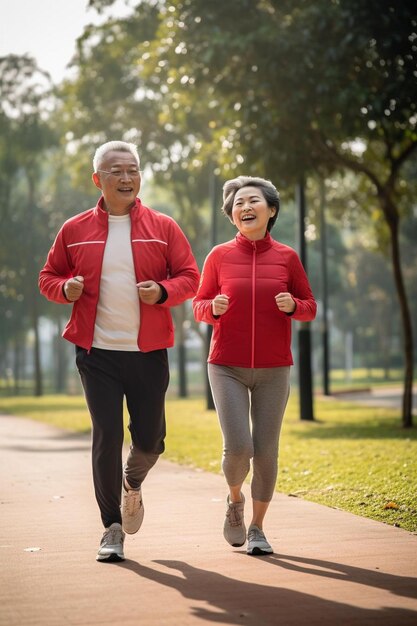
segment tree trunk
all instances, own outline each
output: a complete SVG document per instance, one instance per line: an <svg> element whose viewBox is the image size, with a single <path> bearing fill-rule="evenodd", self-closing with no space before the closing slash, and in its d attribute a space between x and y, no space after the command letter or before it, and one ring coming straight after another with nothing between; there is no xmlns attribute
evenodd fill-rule
<svg viewBox="0 0 417 626"><path fill-rule="evenodd" d="M186 361L185 332L184 325L186 318L185 303L183 303L176 308L176 316L177 320L176 327L177 361L178 375L178 396L185 399L188 395L187 384Z"/></svg>
<svg viewBox="0 0 417 626"><path fill-rule="evenodd" d="M395 207L385 199L386 203L384 209L391 235L391 251L395 283L399 302L402 321L403 335L404 359L405 363L404 384L402 406L402 423L405 428L412 427L413 423L412 409L413 395L412 397L413 374L413 332L410 311L401 267L399 237L399 219L392 216L399 214Z"/></svg>
<svg viewBox="0 0 417 626"><path fill-rule="evenodd" d="M360 173L368 177L375 187L376 193L390 232L391 255L396 289L400 307L403 335L404 358L405 364L403 397L402 406L402 423L406 429L413 425L412 407L413 397L412 393L413 377L413 333L411 317L403 277L400 258L399 233L399 212L392 198L391 194L395 188L399 169L417 147L417 143L413 140L396 160L391 162L391 173L385 185L379 181L377 176L366 166L342 155L329 146L328 142L324 143L326 150L330 152L337 161L354 172ZM391 146L387 145L388 154L391 154Z"/></svg>
<svg viewBox="0 0 417 626"><path fill-rule="evenodd" d="M62 393L65 391L67 370L67 361L64 343L61 336L62 330L62 321L60 317L56 320L56 336L54 337L53 344L55 368L55 389L57 393Z"/></svg>
<svg viewBox="0 0 417 626"><path fill-rule="evenodd" d="M28 257L28 261L27 266L29 269L27 277L30 282L30 285L28 290L30 311L34 336L34 392L35 396L43 396L43 391L42 376L40 354L39 320L38 305L38 301L39 295L37 287L37 275L35 269L34 227L35 199L35 177L28 173L27 177L28 183L28 218L27 223L29 244L27 249Z"/></svg>
<svg viewBox="0 0 417 626"><path fill-rule="evenodd" d="M299 323L298 338L298 348L299 362L298 366L299 384L300 414L300 420L314 421L313 386L313 381L311 357L311 336L310 323L306 322ZM299 237L300 259L307 274L307 253L305 235L305 221L306 213L305 190L305 182L302 176L296 188L296 198L299 214Z"/></svg>
<svg viewBox="0 0 417 626"><path fill-rule="evenodd" d="M13 368L14 390L14 395L18 396L20 393L21 363L21 345L20 336L17 330L14 337L13 346Z"/></svg>
<svg viewBox="0 0 417 626"><path fill-rule="evenodd" d="M330 388L330 369L329 346L328 286L327 251L326 222L326 212L325 205L326 201L325 194L325 186L323 178L320 178L319 186L320 190L320 244L321 278L323 313L322 326L322 343L323 361L322 365L323 371L323 393L326 397L331 395Z"/></svg>
<svg viewBox="0 0 417 626"><path fill-rule="evenodd" d="M31 304L34 335L34 395L38 397L43 395L42 373L41 369L40 358L40 348L39 325L39 319L37 307L36 297L33 297Z"/></svg>

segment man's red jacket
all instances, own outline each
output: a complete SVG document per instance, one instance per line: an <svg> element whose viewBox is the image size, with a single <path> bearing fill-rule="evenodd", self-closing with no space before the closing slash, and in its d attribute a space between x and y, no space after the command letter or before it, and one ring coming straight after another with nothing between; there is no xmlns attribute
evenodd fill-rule
<svg viewBox="0 0 417 626"><path fill-rule="evenodd" d="M306 274L297 254L293 249L272 239L269 233L261 240L251 241L239 233L234 240L215 247L207 257L202 273L199 289L193 301L195 320L213 324L213 332L208 361L215 364L241 367L264 368L292 365L291 342L291 320L312 321L316 314L316 304ZM291 315L281 312L276 305L275 296L281 292L290 292L296 304L295 312ZM211 302L217 294L225 294L230 298L227 312L218 317L213 316Z"/></svg>
<svg viewBox="0 0 417 626"><path fill-rule="evenodd" d="M198 285L199 273L189 242L176 222L170 217L147 207L137 198L135 205L131 210L131 241L135 272L137 282L151 280L157 282L165 289L167 296L162 304L148 305L140 301L140 327L138 339L138 348L145 352L174 346L174 331L170 308L194 296ZM103 257L108 233L108 213L103 208L102 196L96 206L67 220L59 231L39 277L40 292L48 299L58 303L68 303L62 288L69 278L79 275L84 276L84 290L79 300L74 303L70 319L63 332L63 338L88 350L92 347Z"/></svg>

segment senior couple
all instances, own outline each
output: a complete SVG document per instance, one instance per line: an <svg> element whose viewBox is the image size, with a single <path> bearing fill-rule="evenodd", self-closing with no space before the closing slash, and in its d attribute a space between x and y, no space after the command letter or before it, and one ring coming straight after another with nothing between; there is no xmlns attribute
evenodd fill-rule
<svg viewBox="0 0 417 626"><path fill-rule="evenodd" d="M228 487L223 536L232 547L246 546L248 555L262 555L274 552L263 531L263 522L276 485L279 433L289 393L291 357L291 320L310 321L315 318L316 304L300 260L294 250L272 239L270 232L280 212L279 194L272 183L260 177L240 176L224 183L222 210L239 231L233 240L215 247L208 255L200 276L189 242L175 220L144 205L138 196L141 185L140 159L135 144L112 140L100 146L94 154L92 181L101 193L96 206L67 220L58 232L39 277L40 292L50 301L72 305L71 315L62 336L75 345L75 357L92 423L92 465L95 494L104 528L96 559L101 562L123 561L125 533L134 534L140 529L144 515L142 487L147 475L165 449L165 396L169 380L167 349L175 342L170 308L192 298L195 320L214 326L208 361L208 375L223 436L222 468ZM252 464L251 494L252 502L251 520L246 530L244 515L245 500L241 489ZM123 402L126 397L132 445L123 464Z"/></svg>

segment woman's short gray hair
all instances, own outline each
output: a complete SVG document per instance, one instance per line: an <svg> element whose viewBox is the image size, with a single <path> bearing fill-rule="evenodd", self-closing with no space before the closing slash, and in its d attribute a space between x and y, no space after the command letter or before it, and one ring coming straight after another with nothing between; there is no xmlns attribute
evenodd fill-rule
<svg viewBox="0 0 417 626"><path fill-rule="evenodd" d="M279 193L271 181L259 177L243 176L238 176L237 178L231 179L226 181L223 187L223 201L222 212L231 219L234 200L237 191L244 187L251 186L259 188L263 195L269 207L273 207L277 210L274 215L268 220L267 231L271 230L278 216L280 208L280 202Z"/></svg>
<svg viewBox="0 0 417 626"><path fill-rule="evenodd" d="M93 164L94 172L97 172L106 154L111 151L116 151L127 152L131 154L135 159L139 167L140 163L140 159L138 153L136 145L127 142L121 141L110 141L103 144L96 149L93 160Z"/></svg>

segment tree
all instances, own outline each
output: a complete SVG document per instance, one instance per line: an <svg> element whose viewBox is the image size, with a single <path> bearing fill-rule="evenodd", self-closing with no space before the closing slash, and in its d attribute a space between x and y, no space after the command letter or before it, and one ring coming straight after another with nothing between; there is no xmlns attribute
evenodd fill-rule
<svg viewBox="0 0 417 626"><path fill-rule="evenodd" d="M412 425L413 333L400 256L399 231L401 216L410 214L408 165L415 159L417 83L415 77L416 57L416 3L404 0L399 11L392 0L361 2L357 0L234 0L233 4L218 0L177 0L143 0L135 5L128 20L111 20L98 30L90 27L80 41L78 58L79 76L66 94L69 119L75 109L78 113L72 125L79 129L78 142L100 141L106 132L126 128L126 120L133 121L125 136L138 137L160 171L166 173L173 166L187 170L192 163L194 180L199 169L212 158L221 176L230 177L244 168L279 181L279 186L292 185L303 176L349 170L361 179L367 202L361 209L375 215L375 230L381 248L389 244L402 323L405 367L403 406L403 426ZM90 0L89 5L101 10L113 4L112 0ZM140 120L140 134L134 120ZM82 111L75 106L82 101Z"/></svg>
<svg viewBox="0 0 417 626"><path fill-rule="evenodd" d="M34 355L35 395L42 395L42 379L40 361L39 322L39 309L40 301L37 285L37 275L41 245L44 239L44 230L37 198L41 180L41 174L46 151L56 141L45 119L45 101L48 95L48 76L38 68L34 60L29 55L0 57L0 125L5 132L3 141L0 145L0 162L6 166L1 168L1 229L2 271L5 279L2 294L2 304L15 341L22 337L25 324L29 324L34 334ZM19 343L15 351L19 353Z"/></svg>
<svg viewBox="0 0 417 626"><path fill-rule="evenodd" d="M85 173L95 148L98 144L116 137L138 143L141 156L141 164L147 173L152 168L152 186L145 199L152 197L152 189L159 187L165 191L165 201L162 206L157 203L151 203L154 207L174 216L185 232L201 265L209 246L208 194L215 164L199 160L195 153L195 147L190 137L193 131L191 120L185 139L170 122L170 118L160 106L161 94L153 89L152 76L147 80L141 75L142 61L150 42L155 38L159 22L156 7L145 4L137 9L128 20L110 20L102 26L86 28L78 43L78 51L74 58L74 65L77 69L76 77L64 83L59 90L61 105L55 116L68 134L73 152L77 150L71 169L82 187L86 178ZM182 330L183 315L178 312L177 316L181 321L177 328L177 340L180 356L184 355L184 334ZM185 364L180 362L180 370L185 373ZM185 389L185 381L181 380L181 387Z"/></svg>
<svg viewBox="0 0 417 626"><path fill-rule="evenodd" d="M273 179L278 171L282 179L290 182L311 171L329 172L347 168L367 181L368 196L367 211L377 210L383 220L382 235L388 240L402 322L404 359L403 426L412 426L413 333L400 256L399 227L401 217L410 207L404 207L404 165L414 158L417 145L416 17L415 2L405 0L398 11L392 0L361 2L357 0L314 1L236 0L232 3L214 0L208 6L204 0L174 0L160 7L160 26L151 50L151 68L163 68L157 75L160 86L171 85L163 103L177 123L186 102L195 117L202 110L202 132L208 109L212 113L209 125L225 172L235 170L240 163L250 172L254 167Z"/></svg>

